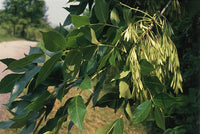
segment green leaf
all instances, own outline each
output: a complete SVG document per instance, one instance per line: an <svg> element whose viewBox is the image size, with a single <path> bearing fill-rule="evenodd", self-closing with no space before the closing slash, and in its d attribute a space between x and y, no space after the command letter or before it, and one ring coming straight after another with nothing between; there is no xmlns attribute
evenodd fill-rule
<svg viewBox="0 0 200 134"><path fill-rule="evenodd" d="M164 110L168 108L173 105L176 101L176 99L175 98L171 96L166 93L161 93L159 94L154 97L154 101L156 105L160 107Z"/></svg>
<svg viewBox="0 0 200 134"><path fill-rule="evenodd" d="M151 109L151 101L149 100L150 101L146 101L139 105L136 109L133 115L133 120L132 124L136 124L141 122L145 120L148 116Z"/></svg>
<svg viewBox="0 0 200 134"><path fill-rule="evenodd" d="M140 62L141 71L142 75L146 75L150 74L150 71L151 73L154 69L153 65L146 60L147 59L142 59Z"/></svg>
<svg viewBox="0 0 200 134"><path fill-rule="evenodd" d="M118 108L119 109L123 102L123 99L121 98L119 98L119 94L117 93L109 93L105 95L98 100L95 106L104 107L108 106L110 108L115 109L115 112Z"/></svg>
<svg viewBox="0 0 200 134"><path fill-rule="evenodd" d="M109 16L109 9L108 5L105 0L96 0L95 3L94 9L95 13L96 16L98 20L102 23L106 23Z"/></svg>
<svg viewBox="0 0 200 134"><path fill-rule="evenodd" d="M57 94L56 98L61 102L62 102L62 99L64 95L64 88L60 88Z"/></svg>
<svg viewBox="0 0 200 134"><path fill-rule="evenodd" d="M65 78L66 80L69 79L73 79L76 75L78 72L80 68L80 66L82 59L82 53L79 51L73 50L75 51L71 51L68 53L67 54L65 58L64 64L63 65L63 69L65 74Z"/></svg>
<svg viewBox="0 0 200 134"><path fill-rule="evenodd" d="M91 43L96 44L98 44L99 43L96 37L95 31L91 28L90 27L91 37Z"/></svg>
<svg viewBox="0 0 200 134"><path fill-rule="evenodd" d="M87 74L79 87L81 89L91 89L91 80Z"/></svg>
<svg viewBox="0 0 200 134"><path fill-rule="evenodd" d="M4 64L8 66L9 64L17 60L12 58L7 58L5 59L0 59L0 61L4 63Z"/></svg>
<svg viewBox="0 0 200 134"><path fill-rule="evenodd" d="M106 65L107 61L110 56L110 53L106 54L100 61L100 63L97 70L98 72Z"/></svg>
<svg viewBox="0 0 200 134"><path fill-rule="evenodd" d="M110 134L111 130L112 132L113 127L113 123L109 124L107 124L104 126L98 129L95 133L96 134Z"/></svg>
<svg viewBox="0 0 200 134"><path fill-rule="evenodd" d="M80 37L84 36L84 33L80 32L78 32L74 30L74 31L71 32L67 35L66 40L66 45L67 43L66 48L70 49L71 48L77 48L78 46L78 42L76 41L78 41Z"/></svg>
<svg viewBox="0 0 200 134"><path fill-rule="evenodd" d="M97 100L102 89L103 89L103 85L105 81L106 77L106 71L103 71L101 74L100 80L98 82L94 88L93 98L92 102L93 100L93 106L95 106L97 102Z"/></svg>
<svg viewBox="0 0 200 134"><path fill-rule="evenodd" d="M130 104L128 101L125 105L124 112L127 118L127 119L131 120L133 116Z"/></svg>
<svg viewBox="0 0 200 134"><path fill-rule="evenodd" d="M62 55L62 52L61 52L59 53L58 53L53 56L46 62L45 62L40 71L37 78L36 83L36 87L50 75L54 68L54 67L59 59Z"/></svg>
<svg viewBox="0 0 200 134"><path fill-rule="evenodd" d="M0 93L8 93L12 91L15 84L18 79L24 75L21 74L10 74L6 76L1 80L0 85Z"/></svg>
<svg viewBox="0 0 200 134"><path fill-rule="evenodd" d="M25 126L22 131L21 130L20 134L31 134L29 133L33 132L34 129L36 124L36 121L32 122L30 124L26 124L26 128Z"/></svg>
<svg viewBox="0 0 200 134"><path fill-rule="evenodd" d="M124 127L124 123L123 119L119 118L121 119L117 119L114 123L114 134L123 134Z"/></svg>
<svg viewBox="0 0 200 134"><path fill-rule="evenodd" d="M61 117L58 121L57 125L55 129L55 133L53 134L58 134L59 131L64 121L65 123L66 119L66 116L62 116L64 117Z"/></svg>
<svg viewBox="0 0 200 134"><path fill-rule="evenodd" d="M116 75L114 79L111 80L111 82L114 81L118 79L122 79L126 77L130 72L131 71L122 71L121 73Z"/></svg>
<svg viewBox="0 0 200 134"><path fill-rule="evenodd" d="M59 33L54 31L51 31L47 32L42 32L44 44L45 44L45 48L50 51L54 51L53 52L61 50L65 50L67 43L66 45L66 41L65 38Z"/></svg>
<svg viewBox="0 0 200 134"><path fill-rule="evenodd" d="M70 118L76 126L77 125L82 131L83 129L83 125L84 117L86 113L86 107L83 100L81 96L75 96L77 97L73 97L70 102L68 108L68 113L70 117Z"/></svg>
<svg viewBox="0 0 200 134"><path fill-rule="evenodd" d="M122 97L126 99L130 99L132 97L129 86L126 82L122 81L120 81L119 86L119 90L120 94L119 97L122 98Z"/></svg>
<svg viewBox="0 0 200 134"><path fill-rule="evenodd" d="M110 16L111 22L112 24L117 26L120 22L120 17L119 19L118 10L117 12L116 8L112 8L114 9L112 10Z"/></svg>
<svg viewBox="0 0 200 134"><path fill-rule="evenodd" d="M9 104L19 96L28 84L33 77L40 71L41 67L42 66L37 66L31 70L26 72L25 75L20 78L15 84L13 89L9 100Z"/></svg>
<svg viewBox="0 0 200 134"><path fill-rule="evenodd" d="M0 128L3 129L7 129L11 127L14 123L14 121L10 120L8 121L4 121L0 122Z"/></svg>
<svg viewBox="0 0 200 134"><path fill-rule="evenodd" d="M79 27L86 25L89 25L90 24L88 16L84 16L74 15L71 14L72 22L74 26L78 28Z"/></svg>
<svg viewBox="0 0 200 134"><path fill-rule="evenodd" d="M46 89L39 97L25 108L25 111L27 109L31 111L37 111L43 107L45 102L49 99L50 95L50 94Z"/></svg>
<svg viewBox="0 0 200 134"><path fill-rule="evenodd" d="M79 2L81 3L77 5L70 5L69 9L68 7L65 7L66 10L70 12L70 14L79 15L84 12L85 9L87 5L87 1L86 3L85 0Z"/></svg>
<svg viewBox="0 0 200 134"><path fill-rule="evenodd" d="M158 93L162 92L163 88L164 88L162 83L160 81L157 76L147 76L145 77L144 78L144 82L145 86L147 86L150 90L156 92L154 93Z"/></svg>
<svg viewBox="0 0 200 134"><path fill-rule="evenodd" d="M156 121L157 126L162 129L165 130L165 118L163 112L159 109L160 108L156 106L154 112L154 117Z"/></svg>
<svg viewBox="0 0 200 134"><path fill-rule="evenodd" d="M117 55L117 51L115 49L112 53L110 59L109 57L109 62L111 66L115 66L116 65L115 60Z"/></svg>
<svg viewBox="0 0 200 134"><path fill-rule="evenodd" d="M21 68L28 65L29 64L34 60L37 59L43 55L44 54L31 54L33 55L29 55L24 58L14 61L13 62L9 64L7 69L11 69L11 70L19 68Z"/></svg>

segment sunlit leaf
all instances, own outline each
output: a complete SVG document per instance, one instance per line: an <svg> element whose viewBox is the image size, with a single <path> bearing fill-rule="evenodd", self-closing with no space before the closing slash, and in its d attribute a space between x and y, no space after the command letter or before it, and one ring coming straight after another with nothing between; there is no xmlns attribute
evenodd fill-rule
<svg viewBox="0 0 200 134"><path fill-rule="evenodd" d="M121 98L122 97L126 99L130 99L132 97L129 86L125 81L120 81L119 86L119 91L120 93L119 97Z"/></svg>
<svg viewBox="0 0 200 134"><path fill-rule="evenodd" d="M91 85L91 79L86 75L84 79L79 87L81 89L91 89L92 88Z"/></svg>
<svg viewBox="0 0 200 134"><path fill-rule="evenodd" d="M113 128L113 123L109 124L107 124L102 127L98 129L97 130L95 133L96 134L109 134Z"/></svg>
<svg viewBox="0 0 200 134"><path fill-rule="evenodd" d="M83 16L75 15L71 15L72 19L72 22L75 27L80 27L85 25L89 25L90 24L88 16Z"/></svg>
<svg viewBox="0 0 200 134"><path fill-rule="evenodd" d="M112 12L111 10L110 18L113 25L118 25L120 23L120 19L118 14L118 10L117 12L116 8L113 8Z"/></svg>
<svg viewBox="0 0 200 134"><path fill-rule="evenodd" d="M116 75L114 79L110 80L113 81L118 79L122 79L126 77L130 72L131 71L122 71L121 73Z"/></svg>

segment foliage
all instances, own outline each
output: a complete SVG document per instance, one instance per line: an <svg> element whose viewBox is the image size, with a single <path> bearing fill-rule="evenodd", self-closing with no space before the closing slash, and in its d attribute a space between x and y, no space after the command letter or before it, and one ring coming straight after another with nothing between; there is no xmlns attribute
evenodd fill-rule
<svg viewBox="0 0 200 134"><path fill-rule="evenodd" d="M15 36L19 34L22 37L30 36L28 31L31 29L29 28L38 27L43 23L46 22L45 15L46 10L45 3L43 0L25 0L27 1L21 0L5 0L4 3L4 10L0 13L2 18L1 22L0 22L3 27L9 31L10 30L13 34ZM9 24L9 28L5 26ZM44 25L48 25L47 23Z"/></svg>
<svg viewBox="0 0 200 134"><path fill-rule="evenodd" d="M124 109L124 116L131 121L129 122L133 125L150 120L155 121L158 127L165 131L165 121L168 111L174 109L173 105L180 105L183 99L177 96L178 92L183 92L182 87L182 79L177 51L176 47L171 38L173 31L164 13L170 17L170 13L174 11L179 11L179 3L177 0L161 1L152 1L148 0L141 2L142 1L95 0L78 0L79 4L64 8L71 13L66 19L64 25L60 27L60 33L52 31L42 33L43 37L44 45L47 50L45 53L39 48L31 48L29 55L22 59L16 60L5 59L1 61L7 65L13 72L20 72L14 80L14 82L9 79L13 77L11 73L0 82L3 83L10 81L9 91L11 91L11 98L7 105L8 109L15 117L6 122L0 122L0 128L4 129L24 127L22 131L24 133L36 132L42 120L45 120L52 110L56 99L62 101L64 96L71 90L77 87L80 93L68 99L63 106L58 109L54 118L48 120L46 125L41 128L38 133L52 132L57 133L64 122L70 117L69 131L73 124L83 130L83 122L88 104L92 101L94 107L108 107L114 109L116 113L119 108ZM98 130L97 133L107 133L122 134L124 126L123 115L118 119ZM90 97L86 100L83 100L81 93L87 90L91 91ZM63 27L72 23L76 27L68 33ZM89 10L89 16L81 16L88 4ZM100 93L103 89L107 91L105 95L100 98ZM28 91L26 95L20 96L25 87ZM1 83L0 92L5 93L4 86ZM53 91L48 90L48 86L55 86ZM94 87L92 87L92 81L96 81ZM74 0L68 1L73 2ZM14 99L19 98L19 100Z"/></svg>

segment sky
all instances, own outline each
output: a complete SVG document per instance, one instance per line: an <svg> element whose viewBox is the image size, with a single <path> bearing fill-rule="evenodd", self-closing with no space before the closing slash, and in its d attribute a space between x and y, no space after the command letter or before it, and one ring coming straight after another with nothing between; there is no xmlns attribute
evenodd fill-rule
<svg viewBox="0 0 200 134"><path fill-rule="evenodd" d="M46 13L47 17L48 15L48 21L50 24L50 25L54 27L59 26L59 23L63 24L65 20L66 16L67 18L68 12L64 9L62 8L67 6L67 4L66 4L68 0L45 0L46 4L46 5L48 8L47 12ZM0 9L4 8L3 7L3 1L5 0L0 0Z"/></svg>

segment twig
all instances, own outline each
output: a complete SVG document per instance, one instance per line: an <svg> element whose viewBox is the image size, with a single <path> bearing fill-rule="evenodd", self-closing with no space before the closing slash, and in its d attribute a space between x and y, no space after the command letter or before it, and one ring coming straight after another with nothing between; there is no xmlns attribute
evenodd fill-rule
<svg viewBox="0 0 200 134"><path fill-rule="evenodd" d="M159 17L161 17L164 13L170 4L171 4L172 0L169 0L167 4L165 6L161 11L159 16L157 17L155 21L157 21ZM148 29L149 30L151 30L154 26L155 25L151 25Z"/></svg>

